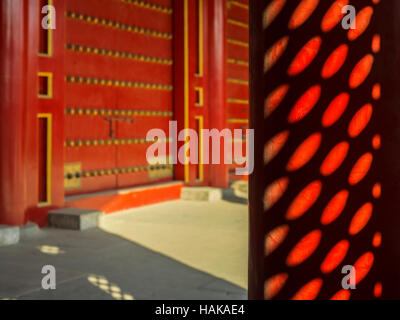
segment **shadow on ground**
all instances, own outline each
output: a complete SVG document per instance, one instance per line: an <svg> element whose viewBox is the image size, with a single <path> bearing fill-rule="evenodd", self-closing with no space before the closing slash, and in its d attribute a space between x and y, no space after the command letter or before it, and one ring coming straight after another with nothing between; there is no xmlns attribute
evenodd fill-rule
<svg viewBox="0 0 400 320"><path fill-rule="evenodd" d="M228 201L233 203L244 204L248 204L248 200L245 198L237 196L234 189L228 188L230 189L223 189L222 198L223 200Z"/></svg>
<svg viewBox="0 0 400 320"><path fill-rule="evenodd" d="M120 300L141 299L247 299L247 291L240 287L229 282L190 267L161 254L148 249L136 243L106 232L100 229L93 229L82 232L47 229L43 229L41 236L24 241L16 245L0 248L0 298L13 299L116 299ZM41 283L44 276L41 272L43 265L53 265L56 269L57 290L45 290L41 288Z"/></svg>
<svg viewBox="0 0 400 320"><path fill-rule="evenodd" d="M244 204L248 205L248 182L246 181L240 181L240 180L234 182L230 184L229 188L225 189L222 189L223 194L222 197L223 200L228 201L233 203Z"/></svg>

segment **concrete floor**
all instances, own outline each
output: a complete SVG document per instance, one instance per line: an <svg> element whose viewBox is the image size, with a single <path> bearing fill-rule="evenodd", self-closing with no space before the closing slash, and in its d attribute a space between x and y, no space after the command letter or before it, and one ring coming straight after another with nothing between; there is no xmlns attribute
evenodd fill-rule
<svg viewBox="0 0 400 320"><path fill-rule="evenodd" d="M40 236L24 240L16 245L0 248L0 298L7 299L247 299L247 256L248 234L247 205L242 201L230 197L229 201L224 200L213 203L180 200L144 207L106 216L102 220L100 228L81 232L50 229L43 229ZM41 272L43 265L53 265L56 269L57 290L44 290L40 287L43 276Z"/></svg>

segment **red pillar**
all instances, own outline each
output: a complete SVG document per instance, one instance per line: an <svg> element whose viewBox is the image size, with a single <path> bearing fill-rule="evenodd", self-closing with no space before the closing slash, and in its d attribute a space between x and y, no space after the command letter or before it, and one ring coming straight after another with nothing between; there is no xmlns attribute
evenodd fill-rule
<svg viewBox="0 0 400 320"><path fill-rule="evenodd" d="M209 80L209 123L210 129L215 128L219 130L226 128L226 115L227 111L226 104L226 26L226 2L221 0L209 1L209 22L208 26L209 30ZM223 157L221 157L221 164L214 164L209 166L210 177L209 180L211 186L225 188L228 186L228 168L223 162ZM223 144L221 140L221 156L223 154Z"/></svg>
<svg viewBox="0 0 400 320"><path fill-rule="evenodd" d="M188 95L188 88L184 86L186 81L188 84L189 66L188 25L188 1L174 1L174 108L174 120L177 121L177 131L184 129L187 124L185 120L188 116L189 106L188 97L184 94ZM189 182L188 174L185 170L185 165L177 162L174 167L174 179ZM183 144L179 141L176 151L176 153Z"/></svg>
<svg viewBox="0 0 400 320"><path fill-rule="evenodd" d="M26 207L26 185L25 176L27 163L26 158L26 146L27 138L25 133L26 97L26 63L25 59L26 47L25 29L26 25L26 0L1 0L0 5L0 96L1 101L0 108L0 144L1 148L0 159L0 224L13 225L22 225L26 223L25 211Z"/></svg>

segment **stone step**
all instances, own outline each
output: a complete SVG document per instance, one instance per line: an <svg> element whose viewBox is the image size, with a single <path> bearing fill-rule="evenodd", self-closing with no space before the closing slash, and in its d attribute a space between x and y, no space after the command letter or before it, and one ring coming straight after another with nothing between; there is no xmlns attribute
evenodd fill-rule
<svg viewBox="0 0 400 320"><path fill-rule="evenodd" d="M92 228L98 227L100 218L104 213L103 211L87 209L73 208L63 208L61 209L53 210L48 213L48 223L49 227L57 228L61 229L78 230L80 231Z"/></svg>
<svg viewBox="0 0 400 320"><path fill-rule="evenodd" d="M238 198L248 199L248 181L234 181L230 186L230 187L234 192L235 196L240 197Z"/></svg>
<svg viewBox="0 0 400 320"><path fill-rule="evenodd" d="M20 236L20 228L18 227L12 226L8 226L0 225L0 246L5 246L15 244L19 242Z"/></svg>
<svg viewBox="0 0 400 320"><path fill-rule="evenodd" d="M181 189L181 199L184 200L205 201L208 202L213 202L218 201L222 199L222 190L218 188L206 187L185 187Z"/></svg>

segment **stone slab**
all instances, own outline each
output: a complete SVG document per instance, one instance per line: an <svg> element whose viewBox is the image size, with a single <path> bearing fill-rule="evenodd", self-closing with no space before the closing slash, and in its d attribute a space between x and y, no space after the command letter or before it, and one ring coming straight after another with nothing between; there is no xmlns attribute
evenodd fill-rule
<svg viewBox="0 0 400 320"><path fill-rule="evenodd" d="M60 209L49 211L48 218L48 223L49 227L57 228L62 229L77 230L82 231L87 229L94 228L98 227L100 218L104 213L103 211L87 209L73 208L64 208Z"/></svg>
<svg viewBox="0 0 400 320"><path fill-rule="evenodd" d="M20 234L20 232L19 227L9 226L0 225L0 246L5 246L15 244L19 242Z"/></svg>
<svg viewBox="0 0 400 320"><path fill-rule="evenodd" d="M222 190L217 188L205 187L184 187L181 191L181 199L184 200L204 201L209 202L213 202L218 201L222 199Z"/></svg>

